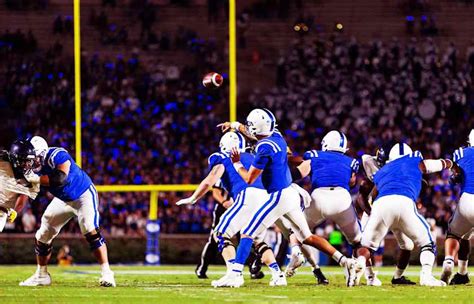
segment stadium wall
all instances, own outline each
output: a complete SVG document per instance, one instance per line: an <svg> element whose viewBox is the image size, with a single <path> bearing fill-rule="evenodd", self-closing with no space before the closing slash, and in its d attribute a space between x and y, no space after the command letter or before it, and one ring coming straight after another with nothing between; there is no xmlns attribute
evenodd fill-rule
<svg viewBox="0 0 474 304"><path fill-rule="evenodd" d="M202 248L207 241L208 236L200 234L161 234L160 241L161 260L162 264L193 264L198 262ZM34 234L0 234L0 264L35 264L35 259L33 242L34 238ZM124 236L116 237L108 236L106 238L109 249L109 254L110 262L114 264L128 264L143 263L146 244L146 238L138 236L136 237ZM69 245L75 263L82 264L95 263L95 260L89 250L86 242L81 236L63 234L55 240L54 244L52 259L52 264L57 263L56 256L60 248L64 245ZM391 236L385 238L384 264L389 265L394 265L398 252L398 247L395 239ZM444 242L444 238L438 238L438 266L443 262ZM418 251L412 254L412 264L418 264ZM474 260L474 252L472 252L469 260Z"/></svg>

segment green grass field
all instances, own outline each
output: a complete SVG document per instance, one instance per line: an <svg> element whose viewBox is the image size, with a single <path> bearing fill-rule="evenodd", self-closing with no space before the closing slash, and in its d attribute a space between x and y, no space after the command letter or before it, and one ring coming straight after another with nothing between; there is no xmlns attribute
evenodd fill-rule
<svg viewBox="0 0 474 304"><path fill-rule="evenodd" d="M210 286L210 280L219 278L224 272L224 268L219 266L211 267L208 280L199 280L193 275L193 266L165 266L157 267L135 266L116 266L112 268L116 273L117 288L100 288L97 284L99 273L97 267L87 266L77 266L65 268L51 267L50 271L53 281L53 286L36 288L19 287L18 283L29 276L35 270L35 266L1 266L0 271L0 303L129 303L143 303L147 302L185 304L190 303L299 303L439 303L453 304L464 303L474 303L474 285L450 286L443 288L429 288L418 286L411 287L401 286L394 287L389 284L393 267L380 268L380 277L385 285L381 287L361 286L353 288L345 288L342 273L338 267L323 267L330 281L330 286L316 286L308 267L299 270L295 277L289 279L287 287L269 288L269 276L257 281L246 278L246 285L239 289L215 289ZM408 273L410 278L417 281L418 267L410 267ZM439 268L434 271L439 276Z"/></svg>

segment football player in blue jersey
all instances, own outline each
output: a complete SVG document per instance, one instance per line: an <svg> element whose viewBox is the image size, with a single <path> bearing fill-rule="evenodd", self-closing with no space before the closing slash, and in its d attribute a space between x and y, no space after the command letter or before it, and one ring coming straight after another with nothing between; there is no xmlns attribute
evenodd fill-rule
<svg viewBox="0 0 474 304"><path fill-rule="evenodd" d="M422 174L439 172L445 169L451 169L453 165L452 161L443 159L431 160L424 160L419 150L414 152L406 143L397 143L391 148L387 164L374 174L374 184L373 197L377 197L373 204L371 214L362 234L361 246L357 251L359 267L364 267L371 255L371 251L375 251L389 230L405 234L417 245L421 248L420 261L422 268L420 275L420 285L431 286L446 286L444 282L433 277L432 270L435 260L436 246L426 220L417 212L416 201L421 190L422 180Z"/></svg>
<svg viewBox="0 0 474 304"><path fill-rule="evenodd" d="M365 227L371 213L373 199L370 195L373 188L374 187L373 178L375 174L385 163L387 159L386 154L382 148L379 148L374 156L366 154L362 155L362 162L365 174L366 177L360 182L359 193L357 200L358 205L363 212L361 219L362 231ZM397 230L393 232L400 248L400 252L397 260L397 264L395 272L391 282L394 285L415 285L416 283L411 281L403 275L409 263L411 252L414 247L413 241L400 231ZM367 265L365 274L368 285L374 285L369 283L374 280L375 273L372 269L373 261L370 261Z"/></svg>
<svg viewBox="0 0 474 304"><path fill-rule="evenodd" d="M474 134L474 130L471 130L468 139L469 146L465 148L462 147L456 150L453 155L453 160L455 164L454 171L454 181L461 183L461 196L455 212L449 223L448 231L445 242L445 256L441 278L445 283L453 285L462 284L466 284L470 283L468 271L468 259L470 252L470 240L474 232ZM452 280L450 280L454 267L454 257L458 254L458 271L455 275Z"/></svg>
<svg viewBox="0 0 474 304"><path fill-rule="evenodd" d="M210 172L207 177L203 180L192 195L177 202L177 205L195 204L208 190L213 185L220 179L222 184L234 201L232 205L222 216L215 230L215 236L219 242L222 255L226 263L228 273L232 272L232 263L234 262L236 253L231 238L241 231L241 230L253 213L268 200L268 194L263 188L261 179L257 179L249 185L243 180L234 167L230 158L230 153L232 149L238 149L241 153L241 159L244 166L249 168L254 158L252 154L245 152L246 145L244 137L240 133L234 132L228 132L221 137L220 144L220 152L213 153L209 158L209 164ZM277 264L273 253L269 246L263 240L265 231L261 231L261 233L256 235L255 242L255 248L262 258L263 262L268 265L272 273L272 278L270 282L270 286L275 286L286 285L286 279ZM212 282L213 287L218 287L222 284L222 280Z"/></svg>
<svg viewBox="0 0 474 304"><path fill-rule="evenodd" d="M249 136L258 140L255 151L256 155L249 170L243 165L240 153L237 149L233 149L231 156L234 167L247 184L252 184L261 176L263 185L271 197L252 215L242 231L242 237L237 252L232 271L221 279L221 287L241 287L244 283L242 272L245 262L249 254L253 239L264 231L282 216L289 220L296 228L294 232L300 242L310 245L329 255L345 268L347 286L353 286L357 270L355 261L346 257L329 244L327 240L311 233L300 205L300 195L292 186L292 178L288 164L287 153L287 144L283 137L276 129L276 120L273 114L267 109L253 109L248 116L246 126L244 126L238 122L226 123L219 125L225 132L230 128L238 130Z"/></svg>
<svg viewBox="0 0 474 304"><path fill-rule="evenodd" d="M49 147L46 141L37 135L28 140L34 148L36 158L32 174L24 177L33 184L38 182L54 196L44 213L41 220L41 225L35 236L36 238L35 248L37 264L37 270L31 277L20 283L20 286L51 285L51 277L47 270L47 265L51 255L52 241L59 233L62 227L73 217L77 217L82 234L84 235L101 267L101 276L99 280L100 285L106 287L115 287L114 274L109 267L106 243L100 232L99 226L98 197L97 192L90 178L74 161L65 149L57 147Z"/></svg>

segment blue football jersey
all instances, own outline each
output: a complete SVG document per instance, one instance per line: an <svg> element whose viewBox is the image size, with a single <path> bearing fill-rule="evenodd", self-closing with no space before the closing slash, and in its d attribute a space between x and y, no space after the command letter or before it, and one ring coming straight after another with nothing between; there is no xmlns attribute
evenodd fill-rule
<svg viewBox="0 0 474 304"><path fill-rule="evenodd" d="M453 155L453 161L458 165L461 170L462 174L462 178L461 189L462 193L466 192L474 195L474 147L469 147L467 148L460 148L455 151Z"/></svg>
<svg viewBox="0 0 474 304"><path fill-rule="evenodd" d="M342 187L350 191L350 180L353 173L357 173L359 169L359 163L357 160L338 152L330 151L320 151L312 150L307 152L303 155L303 159L311 161L311 174L312 190L321 187Z"/></svg>
<svg viewBox="0 0 474 304"><path fill-rule="evenodd" d="M255 159L252 165L256 168L262 170L262 183L268 193L270 193L284 189L290 186L292 182L291 174L288 166L287 155L287 143L279 132L275 131L272 135L259 141L256 146L256 154Z"/></svg>
<svg viewBox="0 0 474 304"><path fill-rule="evenodd" d="M230 196L235 200L238 193L247 188L248 187L253 187L263 189L262 181L260 177L252 184L250 186L246 183L235 169L229 155L221 152L216 152L211 155L208 160L210 170L215 166L219 164L224 165L225 171L221 179L222 186L226 189ZM249 153L241 153L241 161L244 167L248 170L250 167L254 159L253 155Z"/></svg>
<svg viewBox="0 0 474 304"><path fill-rule="evenodd" d="M65 149L56 147L50 147L44 161L44 163L38 175L50 175L57 166L66 162L67 160L71 162L70 170L64 186L58 187L47 187L49 192L58 198L64 201L73 201L77 199L93 184L91 178L78 166L70 155Z"/></svg>
<svg viewBox="0 0 474 304"><path fill-rule="evenodd" d="M402 195L408 197L414 201L416 201L421 191L422 179L422 173L419 168L419 164L424 159L418 150L407 155L392 161L383 166L374 176L374 182L377 187L379 193L376 199L389 195Z"/></svg>

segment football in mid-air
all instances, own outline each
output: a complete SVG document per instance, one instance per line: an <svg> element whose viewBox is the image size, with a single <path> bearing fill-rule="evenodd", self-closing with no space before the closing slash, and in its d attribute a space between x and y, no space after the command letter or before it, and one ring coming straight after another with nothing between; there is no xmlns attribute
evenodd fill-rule
<svg viewBox="0 0 474 304"><path fill-rule="evenodd" d="M207 73L203 78L202 83L204 87L209 88L216 88L220 87L223 83L223 77L219 73L213 72L209 72L211 73Z"/></svg>

